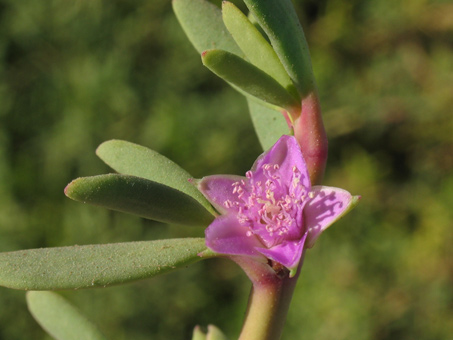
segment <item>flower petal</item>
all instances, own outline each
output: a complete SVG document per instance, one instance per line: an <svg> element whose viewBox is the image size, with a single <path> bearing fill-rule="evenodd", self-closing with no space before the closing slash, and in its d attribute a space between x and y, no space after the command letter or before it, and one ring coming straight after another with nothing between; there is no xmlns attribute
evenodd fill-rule
<svg viewBox="0 0 453 340"><path fill-rule="evenodd" d="M238 200L237 194L233 194L233 183L240 181L246 178L241 176L227 175L214 175L212 176L207 176L202 178L197 184L199 190L221 214L225 214L229 211L236 211L236 209L231 209L227 208L224 204L227 200L234 202Z"/></svg>
<svg viewBox="0 0 453 340"><path fill-rule="evenodd" d="M305 232L301 239L297 240L285 241L280 244L269 249L263 248L257 248L257 250L268 258L277 262L281 264L290 270L293 277L301 259L302 253L307 235Z"/></svg>
<svg viewBox="0 0 453 340"><path fill-rule="evenodd" d="M263 244L259 241L257 237L252 234L251 236L246 236L247 228L240 225L237 219L234 215L225 215L216 218L206 230L205 232L206 240L206 245L215 252L230 255L237 255L260 256L259 252L254 248L263 247Z"/></svg>
<svg viewBox="0 0 453 340"><path fill-rule="evenodd" d="M353 196L345 190L333 187L321 186L314 186L312 189L313 198L305 205L304 212L304 219L305 227L308 233L306 248L311 248L321 233L350 210L357 205L360 196Z"/></svg>
<svg viewBox="0 0 453 340"><path fill-rule="evenodd" d="M275 144L273 147L258 157L251 170L257 174L257 176L261 175L263 165L268 164L278 164L280 168L279 172L282 176L289 176L285 178L290 178L293 174L293 168L295 165L301 174L301 184L310 192L311 186L309 176L306 164L299 145L297 141L293 136L283 135Z"/></svg>

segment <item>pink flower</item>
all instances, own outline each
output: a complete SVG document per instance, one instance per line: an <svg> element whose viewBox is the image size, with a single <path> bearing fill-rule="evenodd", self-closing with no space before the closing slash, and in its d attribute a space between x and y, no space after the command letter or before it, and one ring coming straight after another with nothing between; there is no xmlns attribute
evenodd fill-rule
<svg viewBox="0 0 453 340"><path fill-rule="evenodd" d="M303 158L299 145L294 137L283 135L272 148L260 156L245 177L229 175L217 175L205 177L198 182L198 188L218 211L222 214L216 218L206 230L206 243L209 248L218 253L229 255L250 256L255 257L259 260L271 260L281 264L291 271L291 276L295 274L304 248L311 248L321 233L357 204L359 198L342 189L323 186L311 186L306 164Z"/></svg>

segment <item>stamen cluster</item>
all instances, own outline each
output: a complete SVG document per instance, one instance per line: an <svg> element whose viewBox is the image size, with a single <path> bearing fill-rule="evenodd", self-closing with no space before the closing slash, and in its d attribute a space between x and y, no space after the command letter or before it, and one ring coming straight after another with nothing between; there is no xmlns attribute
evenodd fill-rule
<svg viewBox="0 0 453 340"><path fill-rule="evenodd" d="M232 191L237 197L235 201L227 200L223 204L228 209L232 208L236 210L239 223L247 229L246 236L257 235L268 248L280 243L285 239L292 236L296 238L300 237L302 230L302 213L303 203L308 194L306 188L302 185L301 178L301 173L296 166L292 166L292 175L289 181L282 181L279 164L264 164L259 171L249 171L245 174L248 181L244 180L237 181L232 184Z"/></svg>

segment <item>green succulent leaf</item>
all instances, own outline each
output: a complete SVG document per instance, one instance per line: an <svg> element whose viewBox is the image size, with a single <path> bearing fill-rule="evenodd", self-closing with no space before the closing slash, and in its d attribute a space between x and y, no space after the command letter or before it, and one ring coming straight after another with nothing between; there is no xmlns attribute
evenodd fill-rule
<svg viewBox="0 0 453 340"><path fill-rule="evenodd" d="M196 50L200 53L212 49L221 49L245 58L245 56L225 26L222 17L222 13L220 8L205 0L172 0L174 12L184 31ZM246 97L257 99L234 84L229 81L229 85ZM269 110L276 107L264 101L260 101L262 105L269 107Z"/></svg>
<svg viewBox="0 0 453 340"><path fill-rule="evenodd" d="M192 197L214 215L215 212L211 205L195 186L188 181L192 176L178 165L164 156L148 148L130 142L119 140L111 140L103 143L97 148L96 153L106 164L119 173L129 175L140 177L165 185L178 190Z"/></svg>
<svg viewBox="0 0 453 340"><path fill-rule="evenodd" d="M308 47L303 30L299 21L291 0L244 0L249 10L266 33L269 38L274 49L290 77L301 95L304 96L315 89L315 84Z"/></svg>
<svg viewBox="0 0 453 340"><path fill-rule="evenodd" d="M236 55L223 50L209 50L202 53L202 58L203 64L220 77L233 84L242 90L268 103L284 108L289 111L295 110L299 104L297 100L293 97L274 79L265 72Z"/></svg>
<svg viewBox="0 0 453 340"><path fill-rule="evenodd" d="M270 44L270 41L268 37L251 12L249 11L248 15L247 16L248 19L255 27L261 34L266 41Z"/></svg>
<svg viewBox="0 0 453 340"><path fill-rule="evenodd" d="M235 42L224 25L220 8L205 0L173 0L172 3L175 14L183 29L191 42L199 53L209 49L222 49L238 55L243 55L240 49Z"/></svg>
<svg viewBox="0 0 453 340"><path fill-rule="evenodd" d="M206 340L206 334L204 333L200 327L201 326L196 326L194 329L191 340Z"/></svg>
<svg viewBox="0 0 453 340"><path fill-rule="evenodd" d="M46 291L40 292L32 291L27 293L26 297L28 308L35 319L41 326L48 333L54 338L58 340L77 340L81 339L88 340L106 340L104 336L85 316L81 314L79 310L58 294Z"/></svg>
<svg viewBox="0 0 453 340"><path fill-rule="evenodd" d="M247 85L248 70L253 69L250 64L239 58L235 58L247 71L244 76L242 68L234 69L237 65L232 65L230 74L223 77L231 86L247 97L250 106L252 110L251 115L259 138L264 149L268 149L276 139L275 137L289 132L284 120L278 111L278 107L292 106L299 107L298 96L291 96L291 85L288 93L283 85L278 82L283 79L282 75L277 76L266 67L267 72L271 73L272 77L258 68L249 72L257 78L251 79ZM173 9L184 31L198 52L202 52L212 49L220 49L242 57L244 54L226 28L222 19L222 12L218 7L205 0L173 0ZM247 35L252 35L261 47L265 49L262 39L256 36L256 32L247 27ZM263 35L261 26L255 22L256 18L249 14L252 23L261 34L265 41L268 37ZM231 21L244 21L236 14L227 13L226 16L234 17L225 19L226 22ZM228 24L236 39L240 40L240 32L235 34L233 25ZM265 125L274 121L278 121L276 128ZM263 91L259 84L265 84L261 87L268 88ZM220 69L219 73L213 72L219 75L223 73ZM283 97L279 97L279 93L283 93ZM279 59L283 60L278 52ZM239 81L234 81L237 77ZM264 79L264 83L260 83Z"/></svg>
<svg viewBox="0 0 453 340"><path fill-rule="evenodd" d="M207 336L206 340L228 340L228 339L219 328L213 325L208 325L208 329Z"/></svg>
<svg viewBox="0 0 453 340"><path fill-rule="evenodd" d="M81 202L103 207L114 210L132 214L157 221L182 225L209 225L215 217L194 199L180 191L165 185L142 178L133 176L117 174L108 174L104 175L78 178L71 182L65 189L65 194L70 198Z"/></svg>
<svg viewBox="0 0 453 340"><path fill-rule="evenodd" d="M224 1L222 5L222 14L225 25L240 48L244 53L247 59L253 64L268 74L273 78L289 92L293 94L297 98L298 94L291 80L272 47L261 33L237 7L232 2Z"/></svg>
<svg viewBox="0 0 453 340"><path fill-rule="evenodd" d="M192 340L228 340L228 339L223 333L220 329L213 325L208 325L208 329L206 334L203 332L199 326L196 326L193 331Z"/></svg>
<svg viewBox="0 0 453 340"><path fill-rule="evenodd" d="M198 254L207 249L204 238L184 238L175 239L109 244L36 249L0 253L0 285L11 288L25 290L51 290L74 289L102 287L121 284L152 277L172 271L178 268L185 267L202 259ZM215 254L205 253L202 258L207 258Z"/></svg>
<svg viewBox="0 0 453 340"><path fill-rule="evenodd" d="M291 133L281 112L260 104L259 102L248 99L247 101L250 113L254 127L263 150L267 150L275 144L275 143L282 135Z"/></svg>

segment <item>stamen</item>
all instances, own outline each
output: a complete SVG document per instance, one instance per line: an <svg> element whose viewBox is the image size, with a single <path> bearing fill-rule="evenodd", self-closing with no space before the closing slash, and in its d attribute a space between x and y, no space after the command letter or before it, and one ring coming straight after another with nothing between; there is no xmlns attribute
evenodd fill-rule
<svg viewBox="0 0 453 340"><path fill-rule="evenodd" d="M288 234L296 232L295 228L301 228L295 218L299 215L299 210L307 194L306 189L301 181L302 174L296 166L292 166L292 174L289 179L281 179L282 175L287 175L279 173L280 168L278 164L265 164L261 166L262 174L258 175L252 171L246 172L246 179L241 180L232 184L233 188L232 193L236 195L237 199L232 201L228 200L223 203L226 208L233 208L238 210L238 222L245 227L250 228L246 232L247 236L257 235L268 247L280 243Z"/></svg>

